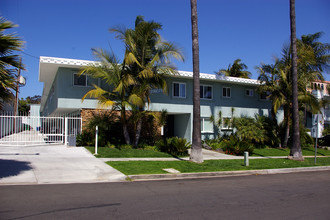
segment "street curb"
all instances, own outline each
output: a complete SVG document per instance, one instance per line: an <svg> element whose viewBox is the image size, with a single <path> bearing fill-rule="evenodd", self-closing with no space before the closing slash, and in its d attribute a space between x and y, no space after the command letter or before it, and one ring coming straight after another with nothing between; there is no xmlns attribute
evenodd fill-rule
<svg viewBox="0 0 330 220"><path fill-rule="evenodd" d="M317 167L305 167L293 168L273 169L255 170L233 171L206 172L196 173L191 173L169 174L160 174L138 175L127 175L130 180L133 181L141 181L162 180L185 179L203 178L222 177L235 176L258 175L278 174L291 173L303 172L320 171L330 171L330 166L321 166Z"/></svg>

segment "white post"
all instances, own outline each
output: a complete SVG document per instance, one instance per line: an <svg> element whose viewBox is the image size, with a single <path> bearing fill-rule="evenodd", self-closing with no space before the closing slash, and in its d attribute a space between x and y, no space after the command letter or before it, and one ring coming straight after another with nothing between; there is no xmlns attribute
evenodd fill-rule
<svg viewBox="0 0 330 220"><path fill-rule="evenodd" d="M68 119L69 118L65 117L65 125L64 138L64 142L67 147L68 144Z"/></svg>
<svg viewBox="0 0 330 220"><path fill-rule="evenodd" d="M249 166L249 153L246 151L244 151L244 164L245 166Z"/></svg>
<svg viewBox="0 0 330 220"><path fill-rule="evenodd" d="M96 126L95 142L95 155L99 154L98 153L97 151L98 147L98 126Z"/></svg>
<svg viewBox="0 0 330 220"><path fill-rule="evenodd" d="M317 145L318 141L319 129L318 130L319 126L319 116L318 118L319 114L317 114L317 124L316 131L315 146L315 151L314 162L315 166L317 162Z"/></svg>

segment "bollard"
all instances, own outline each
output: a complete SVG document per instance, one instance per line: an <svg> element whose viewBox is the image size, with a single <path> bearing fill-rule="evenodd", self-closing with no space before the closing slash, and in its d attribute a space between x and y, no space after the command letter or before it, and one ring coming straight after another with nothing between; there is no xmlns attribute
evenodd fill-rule
<svg viewBox="0 0 330 220"><path fill-rule="evenodd" d="M244 164L245 166L249 166L249 154L246 150L244 153Z"/></svg>
<svg viewBox="0 0 330 220"><path fill-rule="evenodd" d="M99 154L98 153L97 151L98 149L98 126L96 126L95 142L95 155Z"/></svg>

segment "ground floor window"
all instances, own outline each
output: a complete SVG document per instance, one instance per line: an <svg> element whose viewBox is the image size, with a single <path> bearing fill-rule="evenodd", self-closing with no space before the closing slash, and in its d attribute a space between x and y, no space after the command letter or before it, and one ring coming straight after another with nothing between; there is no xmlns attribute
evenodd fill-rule
<svg viewBox="0 0 330 220"><path fill-rule="evenodd" d="M213 124L211 120L209 119L211 118L201 118L201 132L209 132L207 133L213 132Z"/></svg>

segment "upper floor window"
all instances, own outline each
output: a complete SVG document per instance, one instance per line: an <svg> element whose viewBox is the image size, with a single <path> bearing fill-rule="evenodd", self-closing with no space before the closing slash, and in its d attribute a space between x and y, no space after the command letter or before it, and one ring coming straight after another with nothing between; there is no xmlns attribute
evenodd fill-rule
<svg viewBox="0 0 330 220"><path fill-rule="evenodd" d="M186 84L184 83L173 83L173 97L184 98L186 97Z"/></svg>
<svg viewBox="0 0 330 220"><path fill-rule="evenodd" d="M203 99L212 99L212 86L205 85L201 85L200 88L200 98Z"/></svg>
<svg viewBox="0 0 330 220"><path fill-rule="evenodd" d="M74 83L72 83L76 86L92 86L93 84L97 84L97 82L98 80L93 78L86 75L80 75L80 76L76 73L74 73Z"/></svg>
<svg viewBox="0 0 330 220"><path fill-rule="evenodd" d="M246 92L246 96L253 96L254 94L254 93L253 89L246 89L245 92L246 90L245 94Z"/></svg>
<svg viewBox="0 0 330 220"><path fill-rule="evenodd" d="M222 94L223 97L230 98L231 96L231 88L227 87L223 87Z"/></svg>
<svg viewBox="0 0 330 220"><path fill-rule="evenodd" d="M269 92L264 92L260 94L260 99L263 100L269 100L269 97L271 93Z"/></svg>

